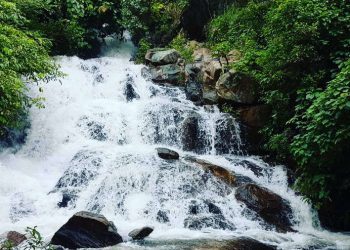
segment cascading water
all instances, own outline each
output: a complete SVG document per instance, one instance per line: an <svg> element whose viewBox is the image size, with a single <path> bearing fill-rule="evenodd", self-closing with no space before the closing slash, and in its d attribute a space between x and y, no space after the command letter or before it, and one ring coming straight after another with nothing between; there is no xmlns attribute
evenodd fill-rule
<svg viewBox="0 0 350 250"><path fill-rule="evenodd" d="M101 213L116 224L121 235L125 237L130 230L145 225L151 225L156 228L149 241L154 242L168 240L172 242L203 239L228 239L234 236L247 236L286 249L350 249L350 236L330 233L319 228L310 207L288 187L286 173L283 167L271 167L256 156L244 156L238 123L227 115L220 113L216 107L200 107L187 100L183 89L158 86L141 76L141 67L129 62L130 52L133 48L130 42L105 51L103 58L84 60L74 57L56 58L67 76L59 82L51 82L44 88L45 108L40 110L34 108L29 111L31 124L25 144L18 150L4 149L0 157L0 231L13 230L23 231L26 226L37 226L47 239L77 211L85 210ZM267 228L263 221L247 211L247 207L235 199L235 190L213 176L207 174L193 162L187 160L187 156L203 159L246 177L278 194L292 205L293 228L298 232L282 234ZM159 158L155 149L160 146L171 147L181 154L179 161L167 161ZM196 230L191 230L191 223L198 217L203 218ZM133 248L133 243L124 243L116 249ZM260 171L258 176L247 165L253 165ZM38 95L37 88L33 87L29 92L33 95ZM191 212L191 207L196 207L196 213ZM174 249L182 249L180 243Z"/></svg>

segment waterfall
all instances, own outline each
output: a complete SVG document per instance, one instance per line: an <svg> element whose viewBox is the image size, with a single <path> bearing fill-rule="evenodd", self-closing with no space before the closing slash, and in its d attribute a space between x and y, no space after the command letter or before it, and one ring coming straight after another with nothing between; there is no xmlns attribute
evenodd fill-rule
<svg viewBox="0 0 350 250"><path fill-rule="evenodd" d="M95 59L83 60L76 57L60 57L56 58L66 76L58 81L49 82L43 86L44 92L40 93L34 84L30 89L30 96L44 95L45 109L32 108L29 115L30 125L25 143L19 149L3 148L0 158L0 231L13 230L21 231L28 226L36 226L48 240L76 211L86 210L101 213L114 222L123 237L132 229L146 225L154 226L155 230L150 240L228 239L233 236L247 236L286 249L295 249L313 247L317 249L347 249L350 245L349 236L331 233L319 227L317 219L310 206L306 203L288 187L287 174L283 166L271 166L258 157L245 154L238 123L233 117L222 113L214 106L197 106L187 100L183 89L156 85L141 75L142 65L136 65L128 59L133 48L130 42L119 44L112 41L113 47L104 50L104 55ZM194 162L189 161L187 157L195 157L223 167L228 170L274 192L291 204L293 227L296 231L284 234L268 228L263 221L247 210L246 206L235 199L235 188L224 184L214 176L208 174ZM167 147L180 153L179 161L168 161L158 158L157 147ZM185 226L194 219L193 206L203 219L204 225L195 231ZM258 168L258 176L250 166ZM213 209L220 212L213 214Z"/></svg>

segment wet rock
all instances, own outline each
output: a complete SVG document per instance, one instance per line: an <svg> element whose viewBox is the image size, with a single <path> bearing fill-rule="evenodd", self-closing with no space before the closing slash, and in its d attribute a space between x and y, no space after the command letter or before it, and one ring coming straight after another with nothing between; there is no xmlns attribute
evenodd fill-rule
<svg viewBox="0 0 350 250"><path fill-rule="evenodd" d="M209 172L226 183L227 184L231 186L236 186L236 176L232 173L226 169L222 167L203 160L188 157L186 160L193 162L197 164L204 169L204 170Z"/></svg>
<svg viewBox="0 0 350 250"><path fill-rule="evenodd" d="M101 248L115 245L123 241L121 236L117 232L117 230L113 223L108 221L105 217L101 215L83 211L84 212L79 212L69 219L69 221L58 230L54 235L50 244L62 246L66 248L72 249L81 248Z"/></svg>
<svg viewBox="0 0 350 250"><path fill-rule="evenodd" d="M130 102L134 100L135 99L140 99L139 93L138 95L135 90L133 85L134 81L132 77L128 77L127 81L126 82L124 90L124 94L126 98L127 101Z"/></svg>
<svg viewBox="0 0 350 250"><path fill-rule="evenodd" d="M154 230L154 228L150 227L144 227L142 228L133 230L127 235L130 237L134 240L141 240L149 236Z"/></svg>
<svg viewBox="0 0 350 250"><path fill-rule="evenodd" d="M168 64L170 65L165 65L156 67L150 69L151 76L151 80L152 80L157 83L168 83L177 85L183 83L184 83L184 73L181 67L175 64Z"/></svg>
<svg viewBox="0 0 350 250"><path fill-rule="evenodd" d="M239 238L232 240L228 241L224 246L218 248L217 250L270 250L277 249L273 246L267 245L251 238L241 237L243 238ZM205 249L204 247L203 250Z"/></svg>
<svg viewBox="0 0 350 250"><path fill-rule="evenodd" d="M239 126L235 120L232 116L228 114L223 114L216 122L216 138L214 147L215 147L217 154L227 154L231 153L240 154L241 148L240 142L241 144L240 137L240 131Z"/></svg>
<svg viewBox="0 0 350 250"><path fill-rule="evenodd" d="M177 62L180 57L180 55L176 50L172 49L169 50L165 49L161 49L158 48L154 49L148 50L145 56L146 62L156 66L162 65L173 64L177 63Z"/></svg>
<svg viewBox="0 0 350 250"><path fill-rule="evenodd" d="M192 216L188 218L185 219L184 223L184 227L187 228L194 230L200 230L204 228L222 229L225 230L235 230L236 228L235 226L228 222L226 220L223 215L219 214L214 214L216 215L208 216L203 215L197 216Z"/></svg>
<svg viewBox="0 0 350 250"><path fill-rule="evenodd" d="M235 198L239 201L243 202L250 209L254 211L263 219L269 224L274 225L279 232L295 231L291 228L292 224L290 218L292 211L288 201L284 200L278 195L265 188L260 187L254 184L247 184L240 187L236 190Z"/></svg>
<svg viewBox="0 0 350 250"><path fill-rule="evenodd" d="M221 209L211 202L210 201L206 201L205 203L208 207L208 209L209 213L216 214L222 214L222 213Z"/></svg>
<svg viewBox="0 0 350 250"><path fill-rule="evenodd" d="M87 150L81 150L74 156L69 165L67 169L57 183L53 192L60 190L62 193L66 193L70 195L74 195L83 189L98 175L98 171L102 164L102 160L100 156L103 152L98 152Z"/></svg>
<svg viewBox="0 0 350 250"><path fill-rule="evenodd" d="M203 92L202 85L199 83L195 81L190 80L186 82L186 84L185 91L187 99L191 100L193 102L198 103L202 102L203 96Z"/></svg>
<svg viewBox="0 0 350 250"><path fill-rule="evenodd" d="M76 198L72 195L67 193L63 193L62 198L62 200L56 205L60 208L63 208L68 207L69 203Z"/></svg>
<svg viewBox="0 0 350 250"><path fill-rule="evenodd" d="M198 114L194 112L193 113L188 116L188 117L184 119L182 126L182 134L181 139L183 147L183 150L187 151L191 151L199 153L204 149L204 146L201 140L200 136L200 132L199 123L201 118L199 114Z"/></svg>
<svg viewBox="0 0 350 250"><path fill-rule="evenodd" d="M234 102L240 104L254 104L257 100L256 89L256 85L254 81L250 78L244 75L238 73L233 70L228 72L220 76L220 77L216 83L216 87L215 87L220 98L226 101Z"/></svg>
<svg viewBox="0 0 350 250"><path fill-rule="evenodd" d="M141 75L144 79L149 80L151 80L152 77L150 68L147 67L143 67L141 70Z"/></svg>
<svg viewBox="0 0 350 250"><path fill-rule="evenodd" d="M163 159L170 160L175 160L179 159L179 154L175 151L165 148L157 148L158 156Z"/></svg>
<svg viewBox="0 0 350 250"><path fill-rule="evenodd" d="M213 104L217 104L219 101L219 95L218 97L217 93L215 89L212 89L204 88L203 93L203 101L205 104L209 104L209 105Z"/></svg>
<svg viewBox="0 0 350 250"><path fill-rule="evenodd" d="M6 240L11 243L13 247L16 247L26 240L27 240L27 237L25 235L15 231L11 231L4 233L3 236L0 237L5 239L3 240ZM1 246L0 244L0 249L2 249Z"/></svg>
<svg viewBox="0 0 350 250"><path fill-rule="evenodd" d="M161 210L160 209L157 213L157 217L156 218L158 222L163 223L168 223L170 221L168 216L166 212Z"/></svg>
<svg viewBox="0 0 350 250"><path fill-rule="evenodd" d="M255 175L258 177L262 177L266 171L261 167L251 162L251 161L244 160L239 163L239 164L243 166L245 168L251 170L254 174Z"/></svg>

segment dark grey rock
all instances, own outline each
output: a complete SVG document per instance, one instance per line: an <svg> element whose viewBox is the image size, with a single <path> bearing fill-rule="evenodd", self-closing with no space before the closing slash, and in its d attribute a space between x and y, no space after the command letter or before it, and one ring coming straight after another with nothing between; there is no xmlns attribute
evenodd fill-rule
<svg viewBox="0 0 350 250"><path fill-rule="evenodd" d="M154 230L154 228L150 227L142 227L144 228L136 229L132 231L128 234L133 240L141 240L149 236Z"/></svg>
<svg viewBox="0 0 350 250"><path fill-rule="evenodd" d="M105 217L101 215L83 211L84 212L79 212L69 219L69 221L58 230L54 235L51 241L51 244L65 247L70 249L85 248L101 248L115 245L122 242L122 237L118 233L116 228L113 223L108 221Z"/></svg>
<svg viewBox="0 0 350 250"><path fill-rule="evenodd" d="M295 232L292 228L292 224L291 220L292 212L289 202L283 199L278 195L265 188L260 187L254 184L247 184L237 188L235 196L237 200L243 202L250 209L254 211L264 220L269 224L276 227L277 231L282 232L289 232L287 231Z"/></svg>
<svg viewBox="0 0 350 250"><path fill-rule="evenodd" d="M175 160L179 159L179 154L175 151L165 148L157 148L158 156L163 159L170 160Z"/></svg>
<svg viewBox="0 0 350 250"><path fill-rule="evenodd" d="M188 80L186 83L185 89L186 97L193 102L197 103L201 103L203 99L203 86L199 83L195 81L191 80Z"/></svg>

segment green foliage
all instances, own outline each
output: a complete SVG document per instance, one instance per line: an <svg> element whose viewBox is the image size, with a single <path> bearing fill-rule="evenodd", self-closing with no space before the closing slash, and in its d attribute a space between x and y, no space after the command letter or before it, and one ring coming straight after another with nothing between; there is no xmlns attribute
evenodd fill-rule
<svg viewBox="0 0 350 250"><path fill-rule="evenodd" d="M147 40L143 39L141 39L139 43L138 50L136 56L135 62L139 64L144 63L145 59L145 56L148 50L151 49L151 45Z"/></svg>
<svg viewBox="0 0 350 250"><path fill-rule="evenodd" d="M193 49L190 48L190 46L188 46L188 41L185 36L184 33L180 32L171 42L169 45L172 48L178 51L183 59L187 62L192 62L193 60Z"/></svg>
<svg viewBox="0 0 350 250"><path fill-rule="evenodd" d="M319 90L308 94L304 97L313 103L307 108L307 110L294 118L297 127L300 132L294 138L290 149L300 165L300 175L298 181L298 188L303 192L309 194L309 197L319 205L324 199L329 199L334 196L333 191L349 194L350 186L349 179L350 171L348 167L350 163L348 155L350 151L349 138L350 140L350 128L349 124L350 118L350 60L344 62L342 70L338 73L335 79L330 82L324 91ZM310 191L315 189L320 191L315 193Z"/></svg>
<svg viewBox="0 0 350 250"><path fill-rule="evenodd" d="M53 247L49 244L45 243L39 231L38 231L36 226L32 228L31 227L27 227L26 232L29 236L25 246L24 249L27 250L53 250Z"/></svg>
<svg viewBox="0 0 350 250"><path fill-rule="evenodd" d="M31 98L26 95L26 88L23 79L31 82L46 81L60 74L56 66L49 55L50 41L41 37L39 33L27 31L24 25L28 22L22 14L15 4L7 1L1 0L0 3L0 138L4 135L6 130L10 128L19 127L23 124L22 118L25 113L24 109L38 100Z"/></svg>
<svg viewBox="0 0 350 250"><path fill-rule="evenodd" d="M348 139L350 125L344 121L349 121L348 101L350 81L348 77L349 71L348 61L350 57L350 35L348 31L350 26L350 3L345 0L336 1L326 0L251 0L244 4L234 6L213 20L208 27L208 43L218 55L222 55L231 49L239 49L244 57L232 67L256 79L259 84L261 100L272 107L272 115L268 124L262 131L267 140L266 147L281 160L292 160L296 162L299 178L296 187L318 206L338 197L337 192L341 195L348 195L350 177L347 169L349 164L345 159L350 152L349 146L345 144ZM339 186L335 185L338 180Z"/></svg>
<svg viewBox="0 0 350 250"><path fill-rule="evenodd" d="M133 35L133 40L137 43L143 38L150 42L155 46L167 44L177 34L183 11L185 10L188 4L188 0L177 0L173 1L167 0L121 0L121 7L122 25Z"/></svg>

